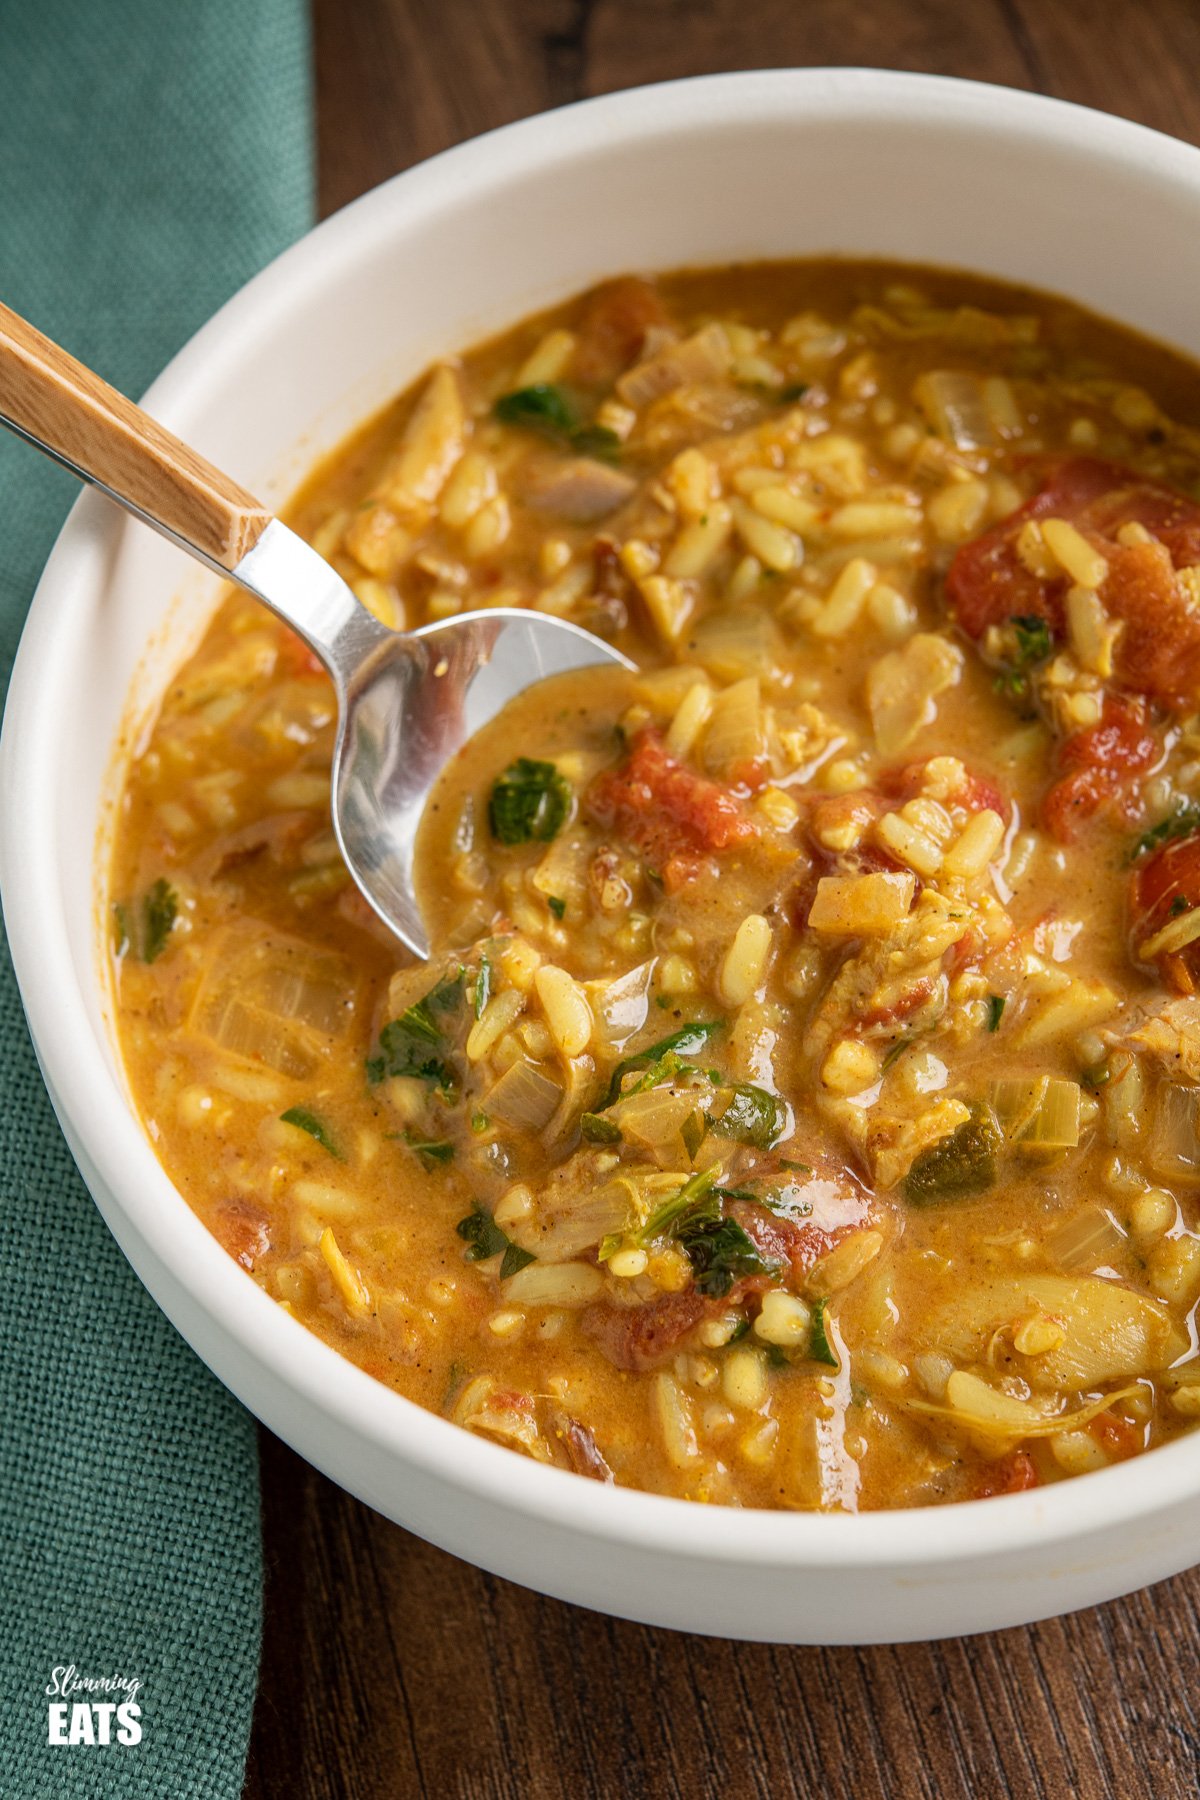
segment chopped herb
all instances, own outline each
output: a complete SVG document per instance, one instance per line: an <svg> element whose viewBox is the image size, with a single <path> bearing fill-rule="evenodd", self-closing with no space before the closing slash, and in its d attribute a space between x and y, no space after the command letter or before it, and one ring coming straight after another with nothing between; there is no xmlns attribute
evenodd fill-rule
<svg viewBox="0 0 1200 1800"><path fill-rule="evenodd" d="M492 967L489 959L485 953L481 958L474 986L474 1014L477 1019L482 1016L491 992Z"/></svg>
<svg viewBox="0 0 1200 1800"><path fill-rule="evenodd" d="M567 909L567 901L559 896L549 896L547 902L549 909L555 918L561 921L564 917Z"/></svg>
<svg viewBox="0 0 1200 1800"><path fill-rule="evenodd" d="M142 901L144 928L142 958L147 963L153 963L164 949L176 918L178 909L177 895L165 879L160 877L153 885Z"/></svg>
<svg viewBox="0 0 1200 1800"><path fill-rule="evenodd" d="M690 1161L694 1161L706 1134L706 1124L703 1116L697 1108L684 1121L680 1129L680 1133Z"/></svg>
<svg viewBox="0 0 1200 1800"><path fill-rule="evenodd" d="M751 1328L751 1322L749 1317L743 1317L738 1321L726 1342L727 1346L737 1342L747 1335Z"/></svg>
<svg viewBox="0 0 1200 1800"><path fill-rule="evenodd" d="M881 1073L886 1073L898 1060L909 1047L911 1040L905 1036L895 1042L887 1051L881 1063Z"/></svg>
<svg viewBox="0 0 1200 1800"><path fill-rule="evenodd" d="M734 1085L729 1105L712 1127L720 1134L762 1150L770 1149L786 1133L788 1122L787 1105L773 1093L753 1084L746 1083Z"/></svg>
<svg viewBox="0 0 1200 1800"><path fill-rule="evenodd" d="M505 1281L536 1260L535 1255L511 1241L504 1253L499 1272L499 1280Z"/></svg>
<svg viewBox="0 0 1200 1800"><path fill-rule="evenodd" d="M657 1007L663 1010L670 1010L673 1003L672 997L666 994L660 994L655 998L655 1003Z"/></svg>
<svg viewBox="0 0 1200 1800"><path fill-rule="evenodd" d="M465 1259L471 1262L483 1261L502 1254L499 1278L504 1281L536 1259L534 1255L512 1242L497 1224L491 1213L476 1203L474 1210L457 1224L457 1233L468 1245Z"/></svg>
<svg viewBox="0 0 1200 1800"><path fill-rule="evenodd" d="M280 1115L281 1121L308 1134L329 1154L337 1160L344 1160L343 1155L327 1127L317 1115L305 1108L297 1106L288 1109Z"/></svg>
<svg viewBox="0 0 1200 1800"><path fill-rule="evenodd" d="M788 1158L780 1158L780 1166L787 1170L808 1175L813 1173L811 1165Z"/></svg>
<svg viewBox="0 0 1200 1800"><path fill-rule="evenodd" d="M1200 830L1200 807L1186 806L1162 820L1137 840L1129 857L1131 862L1166 843L1177 839L1189 837Z"/></svg>
<svg viewBox="0 0 1200 1800"><path fill-rule="evenodd" d="M453 1066L439 1053L446 1040L436 1017L456 1012L462 1003L465 971L460 969L454 977L444 978L420 1001L409 1007L400 1017L385 1024L380 1032L377 1051L366 1063L367 1080L374 1085L387 1078L402 1076L414 1077L438 1086L448 1094L457 1083Z"/></svg>
<svg viewBox="0 0 1200 1800"><path fill-rule="evenodd" d="M404 1142L420 1157L427 1167L447 1163L453 1159L455 1153L453 1143L445 1140L430 1141L418 1139L413 1133L406 1131L404 1135Z"/></svg>
<svg viewBox="0 0 1200 1800"><path fill-rule="evenodd" d="M996 1183L998 1172L998 1154L1004 1138L991 1106L980 1104L956 1131L917 1157L904 1179L901 1190L910 1204L922 1206L984 1193Z"/></svg>
<svg viewBox="0 0 1200 1800"><path fill-rule="evenodd" d="M1024 664L1043 660L1050 655L1053 647L1052 635L1047 620L1039 615L1017 615L1010 620L1016 636L1019 654Z"/></svg>
<svg viewBox="0 0 1200 1800"><path fill-rule="evenodd" d="M392 1020L381 1029L377 1052L366 1061L367 1081L373 1086L385 1079L399 1076L416 1078L436 1086L448 1094L455 1088L456 1080L454 1069L447 1060L432 1053L424 1042L410 1031L404 1019Z"/></svg>
<svg viewBox="0 0 1200 1800"><path fill-rule="evenodd" d="M537 431L555 437L568 436L578 428L578 421L574 406L563 388L553 383L536 383L500 396L493 405L493 416L503 424Z"/></svg>
<svg viewBox="0 0 1200 1800"><path fill-rule="evenodd" d="M473 1112L471 1118L471 1129L477 1133L483 1133L490 1128L490 1118L486 1111L480 1109Z"/></svg>
<svg viewBox="0 0 1200 1800"><path fill-rule="evenodd" d="M696 1290L709 1297L720 1297L727 1293L738 1276L776 1273L777 1264L763 1256L744 1228L734 1219L722 1216L719 1205L724 1190L715 1186L718 1170L711 1168L691 1176L678 1191L649 1217L638 1236L644 1245L663 1235L674 1239L687 1254L694 1270Z"/></svg>
<svg viewBox="0 0 1200 1800"><path fill-rule="evenodd" d="M581 1116L580 1125L581 1134L586 1142L604 1144L618 1143L622 1140L621 1129L613 1122L596 1113L586 1112Z"/></svg>
<svg viewBox="0 0 1200 1800"><path fill-rule="evenodd" d="M578 454L608 461L616 460L621 451L621 441L615 432L604 426L580 423L575 403L563 387L552 383L536 383L501 396L493 405L493 415L499 422L519 428L531 430L556 440L563 441Z"/></svg>
<svg viewBox="0 0 1200 1800"><path fill-rule="evenodd" d="M710 1037L722 1028L722 1020L692 1022L645 1049L622 1060L613 1072L608 1092L600 1111L607 1110L622 1094L624 1077L639 1070L646 1070L652 1074L670 1058L680 1059L696 1055L706 1046ZM648 1086L657 1085L652 1079L644 1084Z"/></svg>
<svg viewBox="0 0 1200 1800"><path fill-rule="evenodd" d="M1107 1084L1111 1077L1111 1071L1106 1061L1082 1070L1081 1081L1084 1086L1091 1090L1097 1090Z"/></svg>
<svg viewBox="0 0 1200 1800"><path fill-rule="evenodd" d="M567 819L571 802L570 787L552 762L520 757L494 783L489 805L489 817L493 836L504 845L515 845L532 841L547 842L553 839Z"/></svg>
<svg viewBox="0 0 1200 1800"><path fill-rule="evenodd" d="M1039 615L1015 615L1007 621L1012 628L1015 642L1015 653L995 682L997 691L1016 699L1024 699L1029 694L1029 671L1049 658L1053 651L1053 638L1048 621Z"/></svg>
<svg viewBox="0 0 1200 1800"><path fill-rule="evenodd" d="M597 1250L598 1260L602 1263L607 1262L624 1243L625 1239L623 1232L612 1232L605 1235L601 1240Z"/></svg>
<svg viewBox="0 0 1200 1800"><path fill-rule="evenodd" d="M832 1340L828 1308L828 1298L823 1297L817 1300L813 1309L809 1349L809 1355L814 1360L835 1368L839 1366L839 1359Z"/></svg>
<svg viewBox="0 0 1200 1800"><path fill-rule="evenodd" d="M691 1261L697 1291L709 1297L721 1297L728 1293L735 1279L744 1276L776 1273L778 1265L775 1261L766 1259L741 1225L733 1218L687 1218L676 1228L675 1237Z"/></svg>
<svg viewBox="0 0 1200 1800"><path fill-rule="evenodd" d="M131 953L140 961L147 964L155 962L165 949L178 913L178 896L165 878L159 877L137 903L127 902L116 904L113 909L118 954Z"/></svg>
<svg viewBox="0 0 1200 1800"><path fill-rule="evenodd" d="M447 1376L446 1385L442 1401L442 1411L447 1410L459 1389L467 1377L468 1371L464 1366L455 1360L450 1366Z"/></svg>
<svg viewBox="0 0 1200 1800"><path fill-rule="evenodd" d="M996 1032L1001 1022L1007 1004L1006 997L992 993L987 996L988 1020L987 1030L992 1033Z"/></svg>
<svg viewBox="0 0 1200 1800"><path fill-rule="evenodd" d="M1168 911L1168 917L1178 917L1187 912L1191 909L1191 902L1182 894L1177 894L1174 899Z"/></svg>
<svg viewBox="0 0 1200 1800"><path fill-rule="evenodd" d="M772 1344L765 1346L765 1355L768 1366L774 1369L783 1369L791 1366L791 1361L785 1349L781 1345Z"/></svg>
<svg viewBox="0 0 1200 1800"><path fill-rule="evenodd" d="M712 1192L719 1174L715 1166L688 1177L674 1196L665 1201L650 1215L639 1234L642 1244L648 1244L660 1235L675 1236L680 1223L686 1218L694 1223L719 1220L719 1201L716 1193Z"/></svg>
<svg viewBox="0 0 1200 1800"><path fill-rule="evenodd" d="M571 446L578 454L604 461L615 461L620 457L621 441L615 432L606 427L593 424L579 428L570 433Z"/></svg>
<svg viewBox="0 0 1200 1800"><path fill-rule="evenodd" d="M808 393L808 384L802 383L794 383L783 386L778 395L780 404L794 404L803 398Z"/></svg>
<svg viewBox="0 0 1200 1800"><path fill-rule="evenodd" d="M466 1253L466 1260L473 1262L484 1260L501 1253L506 1249L510 1241L501 1228L496 1225L492 1214L476 1204L471 1213L458 1222L456 1228L457 1234L470 1245Z"/></svg>

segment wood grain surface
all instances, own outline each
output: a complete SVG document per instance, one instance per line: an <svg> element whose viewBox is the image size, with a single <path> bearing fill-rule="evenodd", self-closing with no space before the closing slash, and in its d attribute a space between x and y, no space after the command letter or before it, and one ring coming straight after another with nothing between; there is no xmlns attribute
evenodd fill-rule
<svg viewBox="0 0 1200 1800"><path fill-rule="evenodd" d="M702 1639L621 1623L527 1593L431 1548L353 1501L263 1432L267 1612L262 1673L247 1785L248 1800L589 1800L619 1795L656 1800L1024 1800L1193 1800L1200 1792L1200 1571L1084 1614L990 1637L879 1649L784 1649ZM1105 108L1200 143L1200 0L608 0L315 0L321 205L328 212L400 169L467 136L577 97L688 74L771 65L870 64L987 79Z"/></svg>
<svg viewBox="0 0 1200 1800"><path fill-rule="evenodd" d="M103 485L121 500L165 527L223 568L232 571L261 535L272 516L253 497L7 306L0 305L0 415L87 477Z"/></svg>

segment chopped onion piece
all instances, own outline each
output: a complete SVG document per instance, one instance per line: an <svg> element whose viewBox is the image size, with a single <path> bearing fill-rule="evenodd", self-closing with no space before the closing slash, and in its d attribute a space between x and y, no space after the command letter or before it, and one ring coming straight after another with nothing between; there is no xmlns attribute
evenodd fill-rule
<svg viewBox="0 0 1200 1800"><path fill-rule="evenodd" d="M719 692L715 697L703 741L703 761L708 772L726 778L734 777L756 763L765 753L765 737L758 678L750 676Z"/></svg>
<svg viewBox="0 0 1200 1800"><path fill-rule="evenodd" d="M978 376L964 371L936 370L923 374L914 385L914 397L928 423L941 438L960 450L972 450L995 445L995 433L985 402L983 381Z"/></svg>
<svg viewBox="0 0 1200 1800"><path fill-rule="evenodd" d="M867 699L880 752L886 759L900 754L937 715L937 696L959 682L964 664L962 649L936 633L917 633L900 649L886 654L875 662L867 677Z"/></svg>
<svg viewBox="0 0 1200 1800"><path fill-rule="evenodd" d="M621 377L617 384L618 394L628 405L639 408L688 383L701 383L723 377L731 360L729 340L720 325L712 323L686 339L670 342L656 354L642 360Z"/></svg>
<svg viewBox="0 0 1200 1800"><path fill-rule="evenodd" d="M1167 1082L1160 1086L1154 1112L1149 1154L1150 1165L1156 1175L1167 1180L1200 1180L1200 1089Z"/></svg>
<svg viewBox="0 0 1200 1800"><path fill-rule="evenodd" d="M344 1036L354 1017L355 987L351 969L343 958L299 940L266 933L259 922L230 928L215 944L191 1012L190 1026L226 1051L252 1062L261 1062L283 1074L301 1079L313 1072L322 1048Z"/></svg>
<svg viewBox="0 0 1200 1800"><path fill-rule="evenodd" d="M1082 1094L1079 1083L1042 1075L1033 1079L1005 1078L993 1083L992 1100L1009 1142L1040 1150L1075 1148L1079 1143Z"/></svg>
<svg viewBox="0 0 1200 1800"><path fill-rule="evenodd" d="M1165 1306L1116 1280L1086 1273L1034 1273L956 1282L944 1306L923 1320L922 1333L930 1348L946 1353L958 1365L985 1362L998 1332L1008 1336L1035 1311L1057 1322L1064 1331L1064 1342L1031 1360L1022 1373L1033 1388L1043 1392L1091 1390L1111 1380L1136 1379L1170 1362L1176 1334Z"/></svg>
<svg viewBox="0 0 1200 1800"><path fill-rule="evenodd" d="M778 633L770 616L763 610L744 605L706 615L695 627L689 647L698 663L718 681L731 683L756 674L777 662L779 645Z"/></svg>
<svg viewBox="0 0 1200 1800"><path fill-rule="evenodd" d="M634 1183L618 1177L595 1189L580 1185L584 1177L577 1168L566 1164L555 1180L538 1194L534 1214L511 1225L510 1237L544 1263L573 1260L611 1234L624 1232L640 1215L641 1207Z"/></svg>
<svg viewBox="0 0 1200 1800"><path fill-rule="evenodd" d="M548 1124L558 1107L562 1096L562 1084L523 1060L515 1064L502 1075L484 1098L483 1107L487 1114L522 1129L538 1131Z"/></svg>
<svg viewBox="0 0 1200 1800"><path fill-rule="evenodd" d="M645 1025L649 1004L649 985L656 964L652 958L637 965L625 973L610 980L588 982L584 985L599 1032L611 1050L620 1054L629 1039Z"/></svg>
<svg viewBox="0 0 1200 1800"><path fill-rule="evenodd" d="M909 1409L956 1422L983 1439L1015 1442L1026 1438L1049 1436L1065 1430L1079 1429L1119 1401L1139 1391L1136 1385L1098 1397L1072 1412L1049 1411L1046 1402L1019 1400L1000 1391L973 1373L956 1370L947 1383L948 1406L914 1399L908 1402Z"/></svg>
<svg viewBox="0 0 1200 1800"><path fill-rule="evenodd" d="M1051 1257L1066 1269L1092 1271L1109 1263L1113 1255L1120 1251L1126 1240L1126 1235L1108 1211L1098 1206L1089 1204L1070 1216L1048 1239L1046 1247Z"/></svg>

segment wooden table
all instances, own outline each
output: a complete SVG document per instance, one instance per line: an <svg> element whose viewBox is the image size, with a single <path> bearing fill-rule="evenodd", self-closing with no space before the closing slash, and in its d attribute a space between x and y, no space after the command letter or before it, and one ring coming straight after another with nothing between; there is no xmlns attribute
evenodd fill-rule
<svg viewBox="0 0 1200 1800"><path fill-rule="evenodd" d="M974 1800L1030 1796L1042 1800L1170 1800L1200 1794L1200 1571L1091 1612L985 1638L878 1649L788 1649L692 1638L620 1622L533 1595L431 1548L349 1498L264 1432L262 1438L267 1583L264 1658L246 1793L254 1800L409 1800L584 1800L593 1796L783 1800ZM315 0L321 209L330 212L403 167L477 132L576 98L670 77L768 65L871 64L984 79L1087 103L1200 142L1200 0L653 0Z"/></svg>

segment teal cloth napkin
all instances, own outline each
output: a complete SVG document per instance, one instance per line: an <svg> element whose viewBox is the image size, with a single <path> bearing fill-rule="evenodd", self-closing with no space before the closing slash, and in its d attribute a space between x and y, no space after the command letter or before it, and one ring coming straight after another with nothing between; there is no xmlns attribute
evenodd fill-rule
<svg viewBox="0 0 1200 1800"><path fill-rule="evenodd" d="M0 949L0 1684L0 1795L41 1800L70 1796L233 1797L242 1788L260 1645L262 1576L254 1423L186 1347L138 1284L84 1190L52 1113L33 1058L6 949ZM134 396L221 302L311 223L313 200L307 10L299 0L0 0L0 297ZM7 683L23 616L76 484L26 447L0 432L0 692ZM78 1677L139 1680L142 1736L138 1745L48 1744L53 1670L74 1666Z"/></svg>

